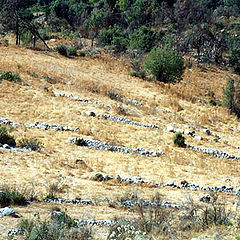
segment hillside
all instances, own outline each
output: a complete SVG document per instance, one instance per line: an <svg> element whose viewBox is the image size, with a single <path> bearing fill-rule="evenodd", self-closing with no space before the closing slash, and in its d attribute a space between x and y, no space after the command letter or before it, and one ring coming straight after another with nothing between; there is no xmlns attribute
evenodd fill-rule
<svg viewBox="0 0 240 240"><path fill-rule="evenodd" d="M129 75L130 65L127 59L115 59L104 52L95 58L86 57L66 58L54 52L35 51L25 48L0 46L0 71L10 71L19 73L23 83L15 83L4 80L0 82L0 117L19 124L11 133L18 142L22 138L37 137L43 144L43 151L16 150L0 148L0 185L15 185L20 189L34 190L39 201L46 197L55 185L54 193L57 198L91 200L95 204L85 205L52 203L48 202L34 202L26 206L12 206L21 218L4 217L0 219L0 239L6 239L6 230L15 228L22 219L31 217L38 212L43 219L48 217L52 208L58 206L66 210L70 217L101 220L111 220L115 218L134 219L137 214L130 209L119 206L112 207L111 202L123 198L130 198L136 191L144 200L150 200L157 192L161 194L164 201L169 201L174 204L184 204L189 196L198 203L200 198L209 192L190 185L205 187L225 186L220 188L219 197L224 199L228 209L235 211L236 190L240 187L239 174L240 161L224 154L209 154L191 149L175 147L172 140L174 135L169 126L173 127L174 131L185 131L186 144L198 147L218 150L240 157L240 122L234 115L230 115L226 108L208 104L213 94L217 102L221 101L223 88L229 75L238 78L227 70L214 65L203 65L195 64L190 68L186 68L182 81L176 85L145 81ZM184 232L175 239L191 239L205 233L215 237L216 231L228 232L225 239L236 239L226 227L220 230L213 229L188 233ZM69 137L87 140L98 140L109 144L103 149L98 149L97 145L92 148L77 145L68 141ZM105 181L98 181L90 177L99 172L114 176ZM101 228L96 230L95 239L106 239L107 231ZM128 148L125 152L118 147L118 151L114 146L120 146ZM95 112L96 116L89 116L89 111ZM221 191L231 185L229 192ZM150 181L141 184L141 179ZM141 150L136 148L143 148L150 151ZM21 240L21 235L15 237Z"/></svg>

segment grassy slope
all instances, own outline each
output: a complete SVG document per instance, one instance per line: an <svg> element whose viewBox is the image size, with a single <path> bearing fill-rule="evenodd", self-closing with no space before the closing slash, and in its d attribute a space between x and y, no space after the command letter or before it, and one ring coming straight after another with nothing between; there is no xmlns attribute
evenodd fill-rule
<svg viewBox="0 0 240 240"><path fill-rule="evenodd" d="M36 129L18 128L13 133L17 140L23 137L37 137L43 142L47 151L46 153L32 152L0 152L0 184L5 182L29 185L33 183L39 195L45 196L51 183L55 183L60 176L64 177L62 192L58 193L59 197L66 198L81 197L82 199L107 197L113 199L132 190L133 186L114 183L100 183L81 178L83 174L91 174L99 171L114 175L119 174L123 176L141 176L142 178L162 182L173 179L179 183L184 180L202 185L209 185L213 186L227 184L223 179L231 177L231 186L239 186L239 162L219 159L203 154L181 149L173 146L172 140L173 134L160 130L155 130L117 123L102 119L88 117L84 112L88 110L114 115L120 115L117 107L120 103L109 98L106 93L110 90L120 93L123 97L139 100L146 106L164 108L169 112L158 112L147 107L140 108L132 105L121 104L127 112L126 118L143 123L155 124L166 130L167 125L174 122L186 125L207 127L218 134L221 138L220 142L206 141L212 137L200 133L204 139L200 141L187 136L185 141L189 144L220 149L236 155L240 155L238 147L240 140L240 123L234 116L230 116L225 109L202 103L194 103L196 99L209 100L212 91L219 102L221 98L222 88L227 80L228 72L214 67L204 69L194 66L191 71L186 69L183 82L174 86L152 83L128 76L129 69L128 65L104 55L95 59L84 58L68 59L53 53L47 53L11 47L0 47L0 70L4 71L8 70L19 72L21 77L24 81L24 85L3 81L0 85L0 117L6 117L13 121L21 123L31 123L35 121L80 127L80 133L64 132L57 132L53 130L41 131ZM129 147L144 147L149 149L162 150L167 154L163 157L143 157L83 148L64 142L67 138L72 136L95 139ZM67 207L73 216L80 217L83 213L91 218L103 219L110 218L116 215L125 217L126 211L104 207L76 207ZM140 195L149 198L157 191L164 194L164 199L179 202L188 194L197 199L204 193L179 190L163 189L157 189L149 187L135 186ZM80 97L104 103L113 107L110 111L97 106L74 101L68 98L55 97L49 92L43 91L46 85L52 90L74 94ZM50 204L43 206L33 206L25 208L15 208L24 216L37 211L47 214ZM56 80L56 84L49 84L41 75L46 75ZM10 218L4 218L2 224L16 225L17 221L13 222ZM75 159L83 159L86 164L80 165L75 163ZM224 197L229 200L230 207L234 199L225 193ZM74 83L74 85L66 85L64 81ZM237 131L232 131L229 127L237 127ZM37 73L39 77L33 77L32 73ZM97 88L100 93L92 93Z"/></svg>

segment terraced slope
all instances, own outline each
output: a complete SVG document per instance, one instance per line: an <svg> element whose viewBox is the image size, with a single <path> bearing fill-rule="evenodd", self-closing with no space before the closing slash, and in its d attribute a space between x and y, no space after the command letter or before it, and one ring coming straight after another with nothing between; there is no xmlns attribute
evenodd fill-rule
<svg viewBox="0 0 240 240"><path fill-rule="evenodd" d="M240 161L235 157L240 157L240 124L236 117L230 115L226 109L209 105L208 101L214 93L218 102L221 98L222 90L229 73L214 66L208 67L195 66L191 69L186 69L183 81L179 84L174 86L148 82L129 76L129 67L126 61L116 60L105 54L94 59L86 58L69 59L50 52L41 52L11 47L0 47L0 71L18 71L23 81L22 85L6 81L0 82L0 121L15 126L13 133L17 141L24 137L37 137L44 145L44 150L36 152L18 149L0 149L0 184L15 184L30 188L33 186L40 200L49 193L51 186L58 184L57 197L63 199L78 199L89 200L99 204L75 205L64 204L71 216L78 218L84 216L90 219L111 219L115 217L134 218L132 214L122 208L109 208L109 201L115 201L130 192L136 191L147 201L157 192L163 194L165 200L177 204L182 204L187 195L198 201L211 187L217 189L226 200L229 207L233 207L233 203L240 185L239 178ZM42 216L48 216L50 208L58 203L35 202L25 207L16 207L15 210L25 218L38 211ZM173 145L173 133L167 126L172 126L175 131L185 131L186 144L210 150L194 151L190 148L179 148ZM20 219L1 218L0 230L1 240L7 229L16 227ZM91 176L99 172L111 176L105 181L95 181ZM74 138L82 138L89 143L84 146L74 145ZM220 150L229 154L212 154L211 149ZM97 140L105 143L105 145L94 144L89 140ZM90 116L89 111L94 112L96 116ZM67 141L70 137L73 141Z"/></svg>

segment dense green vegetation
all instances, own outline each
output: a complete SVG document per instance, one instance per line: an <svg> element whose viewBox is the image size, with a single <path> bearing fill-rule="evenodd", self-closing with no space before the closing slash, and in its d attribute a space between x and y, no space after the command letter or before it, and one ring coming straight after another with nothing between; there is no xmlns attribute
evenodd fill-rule
<svg viewBox="0 0 240 240"><path fill-rule="evenodd" d="M110 46L119 52L124 51L128 49L143 52L150 52L153 47L158 47L163 44L167 43L172 47L183 53L187 53L196 54L200 61L214 61L220 63L227 62L223 54L228 50L230 55L228 59L229 65L234 66L236 71L239 72L239 58L235 56L235 52L239 56L237 45L239 40L237 36L240 30L240 0L220 0L216 1L210 0L186 0L182 1L178 0L115 0L111 1L107 0L33 0L24 1L10 0L0 0L1 14L1 23L5 31L14 30L16 34L16 44L20 44L20 41L27 42L32 41L49 39L53 33L60 33L71 37L78 36L88 37L93 39L97 38L100 46Z"/></svg>

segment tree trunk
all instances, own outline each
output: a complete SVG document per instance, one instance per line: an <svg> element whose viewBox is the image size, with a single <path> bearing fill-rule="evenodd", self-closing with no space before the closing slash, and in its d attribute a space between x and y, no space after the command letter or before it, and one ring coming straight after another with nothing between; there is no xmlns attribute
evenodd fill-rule
<svg viewBox="0 0 240 240"><path fill-rule="evenodd" d="M19 30L19 21L17 17L16 22L16 45L20 45L20 41Z"/></svg>

